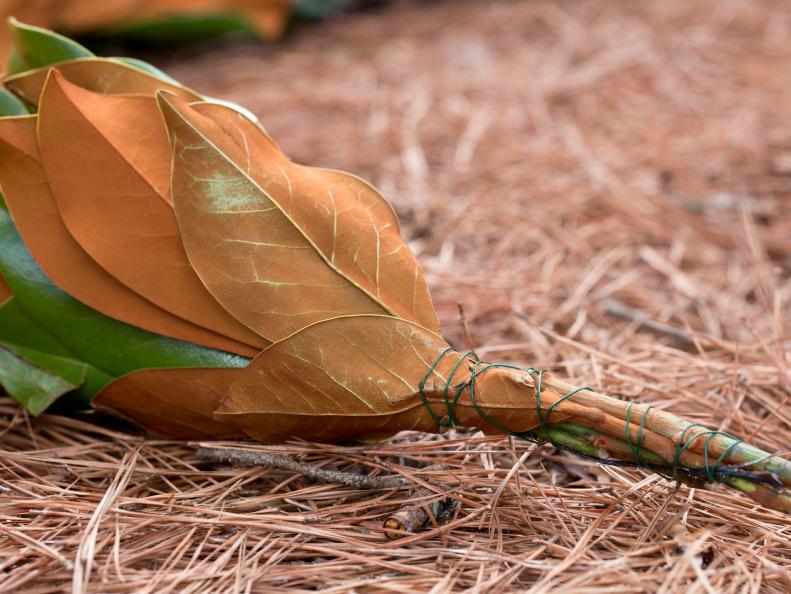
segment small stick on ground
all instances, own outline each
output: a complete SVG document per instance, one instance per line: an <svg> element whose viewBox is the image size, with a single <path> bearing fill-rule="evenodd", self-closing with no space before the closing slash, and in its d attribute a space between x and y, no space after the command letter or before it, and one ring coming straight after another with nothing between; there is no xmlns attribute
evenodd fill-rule
<svg viewBox="0 0 791 594"><path fill-rule="evenodd" d="M409 494L410 499L419 498L420 503L403 507L387 518L383 525L387 539L394 540L402 537L408 533L414 533L431 524L438 525L448 521L458 506L458 500L448 497L443 497L430 502L424 501L438 495L438 491L424 486L416 489ZM433 464L421 469L423 472L448 470L448 466L444 464ZM433 479L422 478L421 483L442 488L440 484ZM381 460L377 461L387 470L390 465L387 461Z"/></svg>
<svg viewBox="0 0 791 594"><path fill-rule="evenodd" d="M694 342L690 334L686 331L652 319L646 312L629 306L612 298L603 300L603 304L607 313L614 316L631 321L636 325L638 329L643 328L647 329L659 334L664 334L683 342L692 344Z"/></svg>
<svg viewBox="0 0 791 594"><path fill-rule="evenodd" d="M429 503L422 502L416 505L402 508L386 519L383 525L386 537L391 540L395 540L404 536L408 533L414 533L431 524L441 524L450 519L458 504L457 500L450 498L444 497ZM419 488L412 493L411 497L426 499L437 495L434 491L424 488Z"/></svg>
<svg viewBox="0 0 791 594"><path fill-rule="evenodd" d="M387 478L371 476L354 472L328 469L321 468L313 465L299 462L287 456L271 453L229 448L200 447L197 451L197 457L202 460L217 462L232 463L291 471L318 482L327 483L338 483L352 488L369 489L393 489L409 485L409 481L403 477L395 477Z"/></svg>

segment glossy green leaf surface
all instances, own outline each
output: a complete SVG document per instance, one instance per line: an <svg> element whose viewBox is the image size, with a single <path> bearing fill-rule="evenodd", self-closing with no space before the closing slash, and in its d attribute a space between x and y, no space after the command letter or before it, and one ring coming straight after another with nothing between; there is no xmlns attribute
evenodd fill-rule
<svg viewBox="0 0 791 594"><path fill-rule="evenodd" d="M8 345L0 343L0 385L15 399L34 415L38 415L62 395L75 389L83 382L85 371L78 366L71 366L51 357L47 363L61 370L63 374L71 376L74 381L70 381L48 369L34 364Z"/></svg>
<svg viewBox="0 0 791 594"><path fill-rule="evenodd" d="M88 367L85 363L71 359L67 357L62 357L17 345L9 343L0 343L10 350L36 366L43 368L67 381L74 386L82 386L87 380L87 373ZM109 376L106 376L105 381L109 380Z"/></svg>
<svg viewBox="0 0 791 594"><path fill-rule="evenodd" d="M6 89L0 89L0 116L8 116L27 115L29 112L23 103L15 96Z"/></svg>
<svg viewBox="0 0 791 594"><path fill-rule="evenodd" d="M293 12L294 17L308 19L322 19L330 17L331 15L340 11L349 4L349 0L301 0L294 5Z"/></svg>
<svg viewBox="0 0 791 594"><path fill-rule="evenodd" d="M117 57L108 59L110 60L124 64L156 77L164 81L174 85L183 86L179 82L158 68L140 59L127 57Z"/></svg>
<svg viewBox="0 0 791 594"><path fill-rule="evenodd" d="M14 41L14 50L7 66L7 74L15 74L27 70L46 66L63 61L76 58L89 57L95 55L86 48L74 41L51 31L37 27L21 23L12 18L8 22Z"/></svg>
<svg viewBox="0 0 791 594"><path fill-rule="evenodd" d="M93 396L115 377L84 361L78 359L56 339L25 312L17 298L13 298L0 307L0 341L17 355L55 374L72 383L78 391L75 395L75 401L81 406L88 406Z"/></svg>
<svg viewBox="0 0 791 594"><path fill-rule="evenodd" d="M3 341L57 355L66 356L70 354L54 337L30 317L20 305L18 298L14 297L0 307L0 341Z"/></svg>
<svg viewBox="0 0 791 594"><path fill-rule="evenodd" d="M230 34L239 33L250 35L256 35L256 29L242 15L216 13L192 15L188 14L179 14L137 21L110 28L102 33L107 36L122 37L129 40L151 43L173 44L199 40Z"/></svg>

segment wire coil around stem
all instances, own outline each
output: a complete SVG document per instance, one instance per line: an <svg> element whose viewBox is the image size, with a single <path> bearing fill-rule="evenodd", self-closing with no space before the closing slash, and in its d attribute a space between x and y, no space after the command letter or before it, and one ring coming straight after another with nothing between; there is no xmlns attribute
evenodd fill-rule
<svg viewBox="0 0 791 594"><path fill-rule="evenodd" d="M549 426L550 416L562 402L583 391L595 391L586 385L570 391L555 401L544 411L541 406L542 394L542 379L546 369L524 368L512 365L488 363L475 358L472 351L465 352L453 367L444 385L443 400L447 413L442 417L434 411L425 392L426 383L449 352L458 352L451 346L442 352L428 369L418 386L418 391L424 405L442 432L458 426L456 410L459 400L465 390L469 390L471 405L481 418L507 435L537 443L547 442L566 450L572 449L553 440ZM717 482L723 477L741 474L736 470L723 467L724 460L742 441L728 433L708 429L698 423L690 424L684 429L676 442L672 464L664 466L646 462L643 457L642 447L648 415L654 407L650 405L646 407L641 416L636 441L632 440L631 427L632 408L636 401L630 401L626 412L625 441L635 458L634 462L623 460L620 464L647 468L679 482L679 472L691 473L695 470L681 467L681 457L697 439L707 436L703 450L704 465L703 470L710 481ZM534 378L535 386L536 410L539 421L540 434L533 431L513 431L485 412L477 401L476 390L476 381L482 374L491 369L510 369L524 372ZM710 450L712 440L718 436L725 436L735 441L724 449L712 464ZM458 385L452 398L450 393L453 379L461 366L471 358L472 362L469 378ZM685 439L687 432L699 426L701 431ZM611 464L613 462L595 458L599 462Z"/></svg>

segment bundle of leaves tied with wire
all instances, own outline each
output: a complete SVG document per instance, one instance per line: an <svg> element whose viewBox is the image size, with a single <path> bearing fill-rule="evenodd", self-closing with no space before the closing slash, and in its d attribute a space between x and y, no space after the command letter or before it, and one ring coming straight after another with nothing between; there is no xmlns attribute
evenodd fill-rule
<svg viewBox="0 0 791 594"><path fill-rule="evenodd" d="M70 40L37 28L15 24L16 54L23 63L5 76L0 123L0 178L6 206L0 210L0 270L4 278L0 311L0 381L6 391L35 416L51 406L112 409L159 435L183 439L248 437L270 444L296 438L322 442L384 438L402 430L439 431L459 426L551 444L607 464L639 465L678 480L722 482L773 508L791 512L791 462L649 405L623 401L565 382L542 370L484 362L452 348L442 337L422 269L399 232L398 218L386 200L368 183L347 173L295 164L284 155L253 116L241 107L203 97L140 61L96 58Z"/></svg>

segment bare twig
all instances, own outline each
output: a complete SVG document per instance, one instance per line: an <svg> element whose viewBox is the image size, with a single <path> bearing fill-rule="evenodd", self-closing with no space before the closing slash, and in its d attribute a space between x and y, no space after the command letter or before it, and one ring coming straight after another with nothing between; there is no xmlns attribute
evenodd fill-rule
<svg viewBox="0 0 791 594"><path fill-rule="evenodd" d="M688 332L679 328L654 320L644 311L631 307L613 298L608 298L603 301L604 308L607 313L633 322L638 329L644 328L660 334L666 335L686 343L692 344L693 341Z"/></svg>
<svg viewBox="0 0 791 594"><path fill-rule="evenodd" d="M463 304L461 302L457 302L458 314L461 325L464 339L466 344L466 348L474 355L477 360L478 356L475 350L475 342L472 336L471 332L465 312Z"/></svg>
<svg viewBox="0 0 791 594"><path fill-rule="evenodd" d="M404 477L376 477L353 472L327 469L304 463L299 462L287 456L265 452L230 448L201 447L197 451L197 457L202 460L265 467L293 472L315 481L325 483L338 483L352 488L379 489L392 489L401 487L409 484Z"/></svg>

